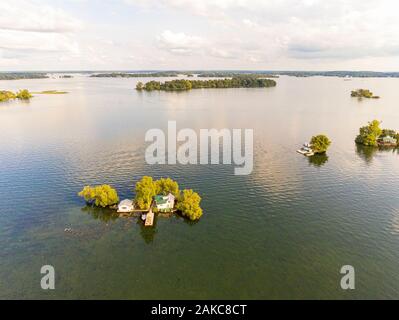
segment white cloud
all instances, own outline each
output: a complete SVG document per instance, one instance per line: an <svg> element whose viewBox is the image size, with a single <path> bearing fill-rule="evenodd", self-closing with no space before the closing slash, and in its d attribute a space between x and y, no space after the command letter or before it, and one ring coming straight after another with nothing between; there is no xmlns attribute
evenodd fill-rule
<svg viewBox="0 0 399 320"><path fill-rule="evenodd" d="M185 55L193 53L196 50L198 50L205 45L205 41L201 38L197 36L193 36L187 35L182 32L175 33L169 30L164 30L157 38L160 47L167 50L172 53Z"/></svg>
<svg viewBox="0 0 399 320"><path fill-rule="evenodd" d="M7 30L13 30L37 32L50 32L61 33L75 31L82 28L82 23L78 20L65 13L64 11L30 1L20 0L15 0L11 1L0 1L0 29Z"/></svg>

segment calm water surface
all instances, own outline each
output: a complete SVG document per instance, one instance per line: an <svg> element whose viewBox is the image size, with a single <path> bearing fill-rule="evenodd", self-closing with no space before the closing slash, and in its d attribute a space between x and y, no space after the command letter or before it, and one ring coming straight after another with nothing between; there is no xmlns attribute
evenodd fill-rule
<svg viewBox="0 0 399 320"><path fill-rule="evenodd" d="M384 127L399 129L399 79L355 79L348 81L338 78L300 78L280 77L277 88L251 89L196 90L181 93L165 92L141 93L134 91L136 79L99 79L80 76L70 79L0 81L1 90L27 89L34 91L58 89L69 91L69 95L37 96L29 102L13 102L0 104L0 298L167 299L208 299L391 298L399 298L399 164L397 151L378 151L356 147L354 140L359 127L374 119L382 119ZM144 160L144 135L149 128L166 128L168 120L176 120L179 128L254 128L254 172L248 176L234 176L232 166L147 166ZM107 210L85 208L77 193L86 184L108 183L117 188L121 198L133 197L134 184L144 175L159 177L170 176L185 187L196 189L203 197L204 217L197 223L190 223L181 218L157 218L155 228L146 229L135 219L117 219ZM295 153L296 149L313 134L326 133L333 142L327 157L310 160ZM46 264L54 265L56 272L56 291L45 292L40 289L40 267ZM340 267L349 264L356 268L356 290L347 293L340 289ZM349 97L350 89L369 88L383 99L359 101ZM72 228L73 233L65 233L64 228Z"/></svg>

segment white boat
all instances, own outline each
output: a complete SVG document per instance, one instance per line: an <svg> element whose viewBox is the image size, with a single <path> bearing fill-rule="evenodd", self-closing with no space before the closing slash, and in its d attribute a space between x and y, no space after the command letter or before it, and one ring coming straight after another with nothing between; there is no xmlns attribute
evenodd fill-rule
<svg viewBox="0 0 399 320"><path fill-rule="evenodd" d="M313 156L315 154L313 150L309 147L307 146L302 147L301 149L297 150L297 152L308 157Z"/></svg>

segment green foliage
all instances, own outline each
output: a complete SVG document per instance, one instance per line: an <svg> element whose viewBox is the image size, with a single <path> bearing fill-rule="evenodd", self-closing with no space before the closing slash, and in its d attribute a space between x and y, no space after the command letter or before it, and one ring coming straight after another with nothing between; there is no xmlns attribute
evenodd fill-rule
<svg viewBox="0 0 399 320"><path fill-rule="evenodd" d="M98 207L107 207L119 203L119 198L115 189L108 185L101 185L99 186L95 186L93 187L89 186L85 186L82 191L78 193L79 196L84 198L87 203L92 204Z"/></svg>
<svg viewBox="0 0 399 320"><path fill-rule="evenodd" d="M152 202L154 196L158 193L159 189L156 181L154 181L152 177L146 176L144 176L141 180L136 183L135 191L136 195L135 199L137 204L139 208L145 210L149 208Z"/></svg>
<svg viewBox="0 0 399 320"><path fill-rule="evenodd" d="M317 153L325 153L331 144L331 142L327 136L325 135L316 135L318 136L313 136L310 142L311 145L314 152Z"/></svg>
<svg viewBox="0 0 399 320"><path fill-rule="evenodd" d="M9 91L0 91L0 102L5 102L16 98L16 96L13 92Z"/></svg>
<svg viewBox="0 0 399 320"><path fill-rule="evenodd" d="M144 88L144 86L142 82L138 82L136 86L136 90L143 90Z"/></svg>
<svg viewBox="0 0 399 320"><path fill-rule="evenodd" d="M135 199L138 206L142 209L148 209L152 201L154 196L159 194L168 195L169 193L173 194L177 199L180 193L179 186L177 182L169 178L164 178L154 181L152 177L145 176L137 183L135 189L136 195Z"/></svg>
<svg viewBox="0 0 399 320"><path fill-rule="evenodd" d="M203 212L200 206L201 198L198 193L197 193L190 189L183 191L178 200L176 207L176 209L180 211L182 215L188 218L193 221L196 220L200 219L203 213Z"/></svg>
<svg viewBox="0 0 399 320"><path fill-rule="evenodd" d="M21 90L16 94L16 98L23 100L27 100L31 98L32 98L32 96L30 92L28 90L24 89L25 90Z"/></svg>
<svg viewBox="0 0 399 320"><path fill-rule="evenodd" d="M377 140L382 133L383 132L381 128L380 127L380 123L378 120L374 120L371 122L366 126L360 128L359 131L359 135L357 136L355 142L367 146L378 146Z"/></svg>
<svg viewBox="0 0 399 320"><path fill-rule="evenodd" d="M352 91L351 94L352 97L365 98L370 98L377 99L380 97L378 96L374 96L372 92L370 90L366 89L357 89L359 90Z"/></svg>
<svg viewBox="0 0 399 320"><path fill-rule="evenodd" d="M164 195L168 195L170 193L176 197L178 197L180 193L179 188L179 186L177 182L169 178L162 178L156 181L158 192Z"/></svg>
<svg viewBox="0 0 399 320"><path fill-rule="evenodd" d="M276 81L269 79L262 79L254 77L236 77L231 79L198 80L184 80L186 79L167 81L163 83L156 81L150 81L145 84L143 88L144 90L149 91L159 90L164 91L185 91L193 89L210 88L246 88L267 87L271 87L276 86Z"/></svg>
<svg viewBox="0 0 399 320"><path fill-rule="evenodd" d="M119 72L121 73L116 72L112 73L94 74L89 77L104 78L135 78L156 77L177 77L179 73L180 72L170 71L165 71L163 72L158 72L138 73L127 73Z"/></svg>

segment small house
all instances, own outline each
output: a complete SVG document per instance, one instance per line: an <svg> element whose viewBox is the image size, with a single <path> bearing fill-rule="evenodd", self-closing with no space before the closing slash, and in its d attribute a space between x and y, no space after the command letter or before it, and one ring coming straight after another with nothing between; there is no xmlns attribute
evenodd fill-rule
<svg viewBox="0 0 399 320"><path fill-rule="evenodd" d="M170 212L173 210L175 203L175 197L170 193L166 196L162 195L158 195L154 197L156 208L161 212Z"/></svg>
<svg viewBox="0 0 399 320"><path fill-rule="evenodd" d="M380 138L379 144L387 146L396 146L397 144L397 139L394 138L388 135L389 136L386 136L381 139Z"/></svg>
<svg viewBox="0 0 399 320"><path fill-rule="evenodd" d="M134 208L134 204L132 200L127 199L122 201L121 201L118 206L118 213L129 213L133 212Z"/></svg>

